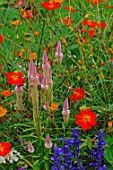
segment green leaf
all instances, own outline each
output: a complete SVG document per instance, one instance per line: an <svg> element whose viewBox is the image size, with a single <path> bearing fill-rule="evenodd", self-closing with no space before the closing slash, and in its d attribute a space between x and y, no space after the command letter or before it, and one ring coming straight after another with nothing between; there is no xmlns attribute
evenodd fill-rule
<svg viewBox="0 0 113 170"><path fill-rule="evenodd" d="M79 47L78 46L77 44L74 44L70 46L69 45L68 50L72 50Z"/></svg>
<svg viewBox="0 0 113 170"><path fill-rule="evenodd" d="M104 150L105 156L104 155L105 159L109 162L107 163L113 164L113 146L109 147Z"/></svg>

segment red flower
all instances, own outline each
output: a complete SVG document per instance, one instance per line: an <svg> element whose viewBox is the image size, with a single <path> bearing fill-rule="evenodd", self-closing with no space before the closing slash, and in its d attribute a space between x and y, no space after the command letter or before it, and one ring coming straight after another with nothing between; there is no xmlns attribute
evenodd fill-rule
<svg viewBox="0 0 113 170"><path fill-rule="evenodd" d="M11 143L7 142L0 142L0 156L6 156L9 152L10 154L11 149L10 146L11 148Z"/></svg>
<svg viewBox="0 0 113 170"><path fill-rule="evenodd" d="M42 2L42 6L47 9L50 10L55 10L56 8L60 8L61 4L62 3L56 2L56 3L53 1L48 1L43 3Z"/></svg>
<svg viewBox="0 0 113 170"><path fill-rule="evenodd" d="M72 12L76 12L76 8L75 10L71 5L70 7L64 6L64 9L69 11Z"/></svg>
<svg viewBox="0 0 113 170"><path fill-rule="evenodd" d="M82 24L89 26L91 28L95 28L97 25L97 23L93 21L89 20L86 20L86 19L82 21Z"/></svg>
<svg viewBox="0 0 113 170"><path fill-rule="evenodd" d="M95 30L81 30L81 32L87 32L89 36L90 38L91 36L91 38L95 36Z"/></svg>
<svg viewBox="0 0 113 170"><path fill-rule="evenodd" d="M102 0L88 0L88 3L91 2L95 5L97 6L101 1Z"/></svg>
<svg viewBox="0 0 113 170"><path fill-rule="evenodd" d="M113 8L113 6L112 6L107 5L107 6L104 7L108 8Z"/></svg>
<svg viewBox="0 0 113 170"><path fill-rule="evenodd" d="M68 26L70 26L70 24L74 24L74 20L72 20L68 15L66 18L62 18L63 23Z"/></svg>
<svg viewBox="0 0 113 170"><path fill-rule="evenodd" d="M93 112L92 111L90 108L85 109L87 110L80 110L80 115L76 114L75 116L76 120L75 123L80 126L82 126L80 127L84 130L91 129L93 125L94 127L97 123L95 119L96 119L96 114Z"/></svg>
<svg viewBox="0 0 113 170"><path fill-rule="evenodd" d="M101 29L103 29L107 26L105 22L97 22L98 27Z"/></svg>
<svg viewBox="0 0 113 170"><path fill-rule="evenodd" d="M73 91L75 92L70 96L70 99L75 103L77 102L75 101L82 99L85 95L85 93L82 88L77 88Z"/></svg>
<svg viewBox="0 0 113 170"><path fill-rule="evenodd" d="M0 42L1 44L3 40L3 36L1 35L0 35Z"/></svg>
<svg viewBox="0 0 113 170"><path fill-rule="evenodd" d="M90 28L94 28L99 27L97 28L103 29L107 26L105 22L95 22L90 20L86 20L86 19L82 21L82 24L89 26Z"/></svg>
<svg viewBox="0 0 113 170"><path fill-rule="evenodd" d="M13 72L6 72L6 78L8 78L8 83L10 84L19 85L23 85L23 84L25 80L22 76L23 76L21 72L15 71Z"/></svg>

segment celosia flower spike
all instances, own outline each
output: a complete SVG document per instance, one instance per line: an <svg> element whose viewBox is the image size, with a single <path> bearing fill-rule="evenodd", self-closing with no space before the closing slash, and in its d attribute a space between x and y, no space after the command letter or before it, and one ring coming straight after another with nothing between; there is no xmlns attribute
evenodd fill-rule
<svg viewBox="0 0 113 170"><path fill-rule="evenodd" d="M53 144L52 144L49 134L47 134L45 143L45 147L48 149L52 147Z"/></svg>
<svg viewBox="0 0 113 170"><path fill-rule="evenodd" d="M60 40L57 44L56 50L55 54L57 59L57 63L61 63L62 61L63 53L61 51L61 45Z"/></svg>
<svg viewBox="0 0 113 170"><path fill-rule="evenodd" d="M69 119L70 112L68 102L68 98L67 96L64 102L64 105L62 113L63 114L64 122L67 123L68 123Z"/></svg>
<svg viewBox="0 0 113 170"><path fill-rule="evenodd" d="M28 152L30 153L34 153L34 147L30 141L28 143Z"/></svg>

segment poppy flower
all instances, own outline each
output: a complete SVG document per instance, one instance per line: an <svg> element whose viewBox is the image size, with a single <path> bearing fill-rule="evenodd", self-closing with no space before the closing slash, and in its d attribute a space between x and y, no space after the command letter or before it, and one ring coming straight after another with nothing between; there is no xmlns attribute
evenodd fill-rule
<svg viewBox="0 0 113 170"><path fill-rule="evenodd" d="M9 147L11 147L11 143L7 142L0 142L0 156L4 156L3 157L10 153L11 152L11 148Z"/></svg>
<svg viewBox="0 0 113 170"><path fill-rule="evenodd" d="M49 0L51 1L44 2L42 4L43 7L49 10L55 10L56 8L60 8L61 4L62 3L52 1L53 0Z"/></svg>
<svg viewBox="0 0 113 170"><path fill-rule="evenodd" d="M94 127L97 123L95 119L96 119L96 114L93 112L92 112L91 108L87 108L86 110L80 110L80 114L76 114L75 116L76 120L75 123L80 126L82 126L80 127L84 130L87 130L92 128L93 125Z"/></svg>
<svg viewBox="0 0 113 170"><path fill-rule="evenodd" d="M37 53L35 52L30 52L30 56L29 60L31 61L37 59L38 57Z"/></svg>
<svg viewBox="0 0 113 170"><path fill-rule="evenodd" d="M15 71L13 72L6 72L6 78L8 78L8 84L20 85L24 85L23 84L25 80L22 76L23 76L21 72Z"/></svg>
<svg viewBox="0 0 113 170"><path fill-rule="evenodd" d="M12 95L13 93L9 90L4 90L0 93L3 95L7 97Z"/></svg>
<svg viewBox="0 0 113 170"><path fill-rule="evenodd" d="M22 22L23 21L17 20L15 20L11 22L11 25L16 26L20 24L21 26Z"/></svg>
<svg viewBox="0 0 113 170"><path fill-rule="evenodd" d="M3 37L0 33L0 43L2 43L3 39Z"/></svg>
<svg viewBox="0 0 113 170"><path fill-rule="evenodd" d="M76 101L82 99L85 95L85 93L82 88L77 88L73 91L75 92L70 96L70 98L74 103L78 102Z"/></svg>
<svg viewBox="0 0 113 170"><path fill-rule="evenodd" d="M5 115L7 110L5 109L7 108L3 108L1 105L0 108L0 117L6 116Z"/></svg>
<svg viewBox="0 0 113 170"><path fill-rule="evenodd" d="M72 12L76 12L76 8L75 10L72 6L68 7L67 7L65 4L64 9L69 11Z"/></svg>

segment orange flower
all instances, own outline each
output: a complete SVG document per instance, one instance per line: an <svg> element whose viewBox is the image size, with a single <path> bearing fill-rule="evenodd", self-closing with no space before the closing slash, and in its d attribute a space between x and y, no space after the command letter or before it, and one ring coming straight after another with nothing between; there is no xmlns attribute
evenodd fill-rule
<svg viewBox="0 0 113 170"><path fill-rule="evenodd" d="M38 56L36 52L32 52L31 51L30 56L29 60L31 61L34 60L38 58Z"/></svg>
<svg viewBox="0 0 113 170"><path fill-rule="evenodd" d="M0 117L4 116L5 115L7 110L5 109L7 108L3 108L1 105L0 108Z"/></svg>
<svg viewBox="0 0 113 170"><path fill-rule="evenodd" d="M93 4L97 6L101 1L102 0L88 0L88 3L92 2Z"/></svg>
<svg viewBox="0 0 113 170"><path fill-rule="evenodd" d="M59 105L55 103L51 103L51 104L52 105L47 107L54 111L58 109Z"/></svg>
<svg viewBox="0 0 113 170"><path fill-rule="evenodd" d="M11 25L16 26L19 24L21 25L22 23L22 21L18 20L14 20L16 21L12 21L11 24Z"/></svg>
<svg viewBox="0 0 113 170"><path fill-rule="evenodd" d="M20 9L22 10L20 11L22 15L22 18L25 18L30 19L31 17L31 11L29 10Z"/></svg>
<svg viewBox="0 0 113 170"><path fill-rule="evenodd" d="M37 36L39 35L39 32L38 31L34 31L34 35Z"/></svg>
<svg viewBox="0 0 113 170"><path fill-rule="evenodd" d="M75 10L72 6L68 7L67 7L65 4L64 9L69 11L72 12L76 12L76 8Z"/></svg>
<svg viewBox="0 0 113 170"><path fill-rule="evenodd" d="M53 0L56 4L57 2L61 3L65 0Z"/></svg>
<svg viewBox="0 0 113 170"><path fill-rule="evenodd" d="M2 95L7 96L7 97L12 95L13 93L9 90L3 90L1 93Z"/></svg>
<svg viewBox="0 0 113 170"><path fill-rule="evenodd" d="M22 72L15 71L13 72L6 72L6 78L8 78L8 83L10 84L19 85L23 85L23 84L25 80L22 76L23 76L22 73Z"/></svg>
<svg viewBox="0 0 113 170"><path fill-rule="evenodd" d="M108 2L108 0L88 0L88 3L92 2L93 4L93 5L97 6L100 2Z"/></svg>
<svg viewBox="0 0 113 170"><path fill-rule="evenodd" d="M43 7L49 10L55 10L56 8L60 8L61 4L61 3L53 1L54 0L49 0L51 1L43 2L42 5Z"/></svg>
<svg viewBox="0 0 113 170"><path fill-rule="evenodd" d="M110 121L112 120L108 121L108 126L111 130L112 126L112 121Z"/></svg>
<svg viewBox="0 0 113 170"><path fill-rule="evenodd" d="M11 143L7 142L0 142L0 156L4 156L3 157L10 153L11 152L11 148L9 147L11 147Z"/></svg>
<svg viewBox="0 0 113 170"><path fill-rule="evenodd" d="M74 24L74 20L72 20L68 15L66 18L62 18L63 23L68 26L70 26L70 24Z"/></svg>
<svg viewBox="0 0 113 170"><path fill-rule="evenodd" d="M95 119L96 119L96 114L93 112L92 111L90 108L85 109L87 110L80 110L80 114L79 115L77 114L75 115L76 121L75 123L80 126L82 126L80 127L84 130L87 130L92 128L93 125L94 127L97 123Z"/></svg>

